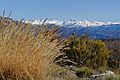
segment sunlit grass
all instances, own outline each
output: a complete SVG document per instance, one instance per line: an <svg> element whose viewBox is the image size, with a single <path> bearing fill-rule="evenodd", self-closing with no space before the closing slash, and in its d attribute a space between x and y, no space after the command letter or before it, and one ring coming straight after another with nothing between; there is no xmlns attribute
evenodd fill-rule
<svg viewBox="0 0 120 80"><path fill-rule="evenodd" d="M56 37L57 28L54 28L49 30L44 26L40 27L31 25L32 24L24 24L26 23L12 21L2 17L0 19L0 80L46 80L49 78L48 75L51 63L53 66L53 61L56 55L57 57L58 53L58 52L60 48L60 45Z"/></svg>

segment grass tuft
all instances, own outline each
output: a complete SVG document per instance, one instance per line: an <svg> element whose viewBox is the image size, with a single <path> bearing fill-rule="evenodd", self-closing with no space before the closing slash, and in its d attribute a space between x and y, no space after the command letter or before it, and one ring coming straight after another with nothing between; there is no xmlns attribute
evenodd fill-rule
<svg viewBox="0 0 120 80"><path fill-rule="evenodd" d="M44 26L42 24L42 27L36 26L34 26L30 24L26 24L21 22L17 22L10 19L8 19L4 17L0 17L0 80L46 80L50 77L48 77L50 66L51 68L51 64L53 64L53 59L54 61L55 56L57 56L60 48L60 45L56 37L57 28L48 29Z"/></svg>

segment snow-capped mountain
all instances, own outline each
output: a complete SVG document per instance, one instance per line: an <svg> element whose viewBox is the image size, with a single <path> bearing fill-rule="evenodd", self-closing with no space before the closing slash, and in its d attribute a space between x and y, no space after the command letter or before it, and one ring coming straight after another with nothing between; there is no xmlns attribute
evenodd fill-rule
<svg viewBox="0 0 120 80"><path fill-rule="evenodd" d="M90 21L84 20L86 21L74 20L70 20L66 21L62 20L55 20L47 19L46 21L44 20L38 20L28 21L28 20L23 22L28 23L30 23L34 25L39 25L43 24L44 21L44 24L48 24L53 25L62 26L62 28L60 30L62 37L66 37L72 35L72 33L75 33L79 35L84 34L88 34L91 38L98 39L98 38L101 39L117 39L119 38L120 40L120 22L106 22L94 21Z"/></svg>
<svg viewBox="0 0 120 80"><path fill-rule="evenodd" d="M62 20L56 20L52 19L54 20L50 19L47 19L46 21L44 20L38 19L39 20L28 21L30 20L23 21L26 23L30 23L36 25L41 25L44 21L46 22L44 23L47 24L54 24L60 26L74 27L80 27L78 26L85 27L91 27L89 26L95 27L93 26L97 27L95 26L109 25L116 24L120 24L120 22L107 22L95 21L91 21L83 20L85 21L75 20L70 20L66 21Z"/></svg>
<svg viewBox="0 0 120 80"><path fill-rule="evenodd" d="M27 20L23 22L28 23L30 23L34 25L39 25L43 24L44 21L44 24L54 24L59 26L63 26L64 22L65 21L59 20L53 20L47 19L46 21L44 20L39 19L37 20L31 20L33 21Z"/></svg>

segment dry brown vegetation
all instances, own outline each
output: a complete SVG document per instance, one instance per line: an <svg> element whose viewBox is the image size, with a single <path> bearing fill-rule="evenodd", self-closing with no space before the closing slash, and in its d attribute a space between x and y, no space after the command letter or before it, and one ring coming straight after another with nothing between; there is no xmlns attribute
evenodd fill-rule
<svg viewBox="0 0 120 80"><path fill-rule="evenodd" d="M28 24L23 23L22 21L20 22L16 22L11 20L4 17L0 17L0 80L47 80L48 78L51 65L55 65L53 63L54 58L58 55L60 44L56 38L56 36L57 28L55 28L48 30L45 26L39 27Z"/></svg>

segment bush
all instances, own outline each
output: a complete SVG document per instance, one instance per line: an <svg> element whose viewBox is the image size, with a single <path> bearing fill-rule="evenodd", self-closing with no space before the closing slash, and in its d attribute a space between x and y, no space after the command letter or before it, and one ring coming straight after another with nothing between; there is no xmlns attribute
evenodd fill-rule
<svg viewBox="0 0 120 80"><path fill-rule="evenodd" d="M114 70L118 70L119 72L120 66L120 39L112 39L108 40L103 40L106 44L108 48L111 52L111 56L109 58L108 63L110 68Z"/></svg>
<svg viewBox="0 0 120 80"><path fill-rule="evenodd" d="M120 80L116 77L110 76L106 76L101 80Z"/></svg>
<svg viewBox="0 0 120 80"><path fill-rule="evenodd" d="M81 67L82 66L86 66L94 69L98 69L97 70L102 68L104 70L107 66L107 60L109 56L109 51L105 45L104 42L103 42L99 40L95 40L89 39L87 35L84 35L80 37L78 37L74 35L70 37L65 41L63 49L61 51L65 53L65 54L68 58L70 60L76 63L77 65L77 66Z"/></svg>
<svg viewBox="0 0 120 80"><path fill-rule="evenodd" d="M91 69L90 69L87 67L80 67L82 68L77 68L76 71L76 75L80 77L81 78L85 77L89 77L93 74Z"/></svg>

